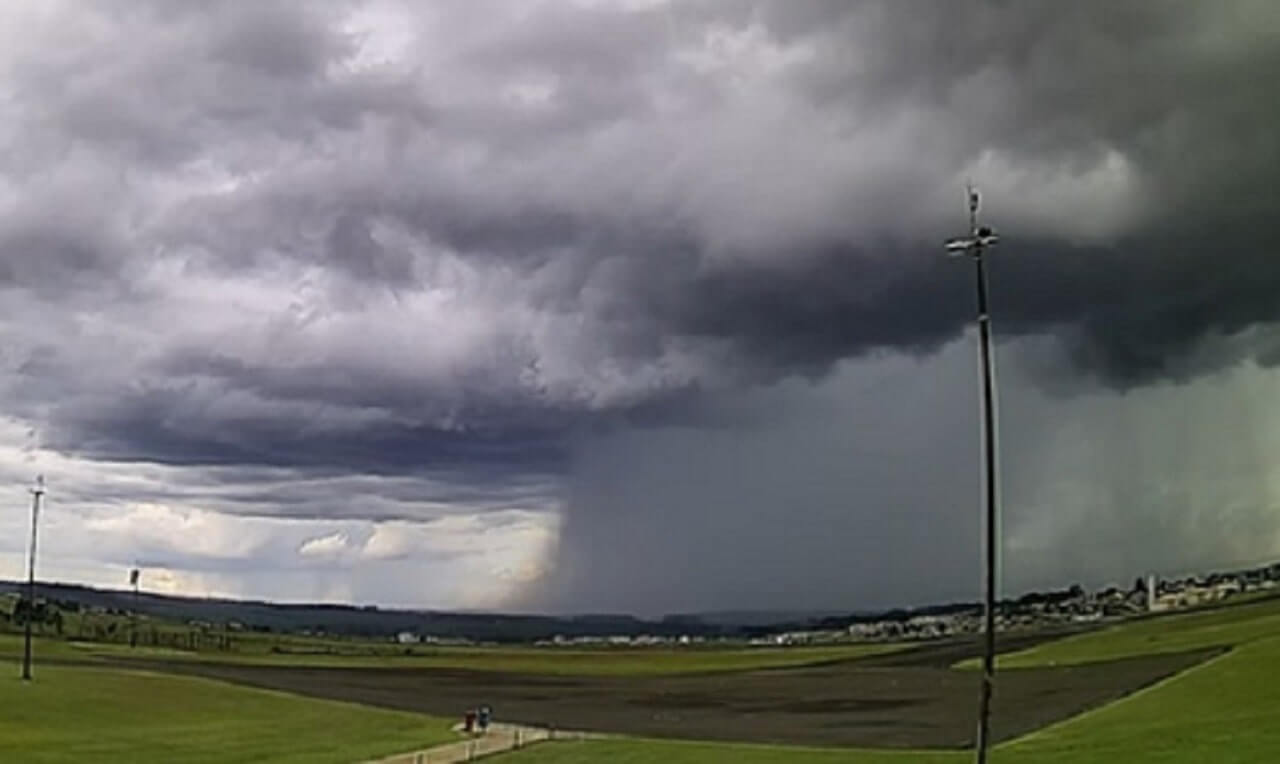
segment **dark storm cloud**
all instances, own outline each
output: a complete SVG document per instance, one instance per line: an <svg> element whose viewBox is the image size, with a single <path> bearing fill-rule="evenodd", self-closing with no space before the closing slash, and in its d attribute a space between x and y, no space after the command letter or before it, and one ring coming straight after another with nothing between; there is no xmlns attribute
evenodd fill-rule
<svg viewBox="0 0 1280 764"><path fill-rule="evenodd" d="M718 400L753 413L733 418L734 428L655 426L615 433L583 443L570 476L555 568L518 601L551 610L628 609L651 614L726 608L870 608L980 598L980 474L973 336L925 357L887 356L840 365L816 384L790 382ZM1010 342L1000 348L1001 589L1007 596L1079 582L1089 587L1131 582L1139 574L1169 575L1258 563L1275 557L1280 529L1270 458L1280 438L1268 401L1277 393L1274 377L1243 365L1190 385L1155 385L1123 393L1099 388L1055 398L1022 373L1038 339Z"/></svg>
<svg viewBox="0 0 1280 764"><path fill-rule="evenodd" d="M487 475L482 468L435 470L427 474L398 474L356 471L350 468L318 469L309 467L235 466L203 465L190 469L158 465L162 478L153 482L118 482L89 479L63 482L59 489L59 502L68 505L126 506L131 504L176 502L232 515L287 518L340 518L373 521L411 520L421 522L452 514L466 514L480 508L486 512L473 520L480 527L501 527L512 522L504 512L539 505L554 487L552 478L527 475L517 480L510 477L508 469ZM112 466L136 470L141 464L115 462Z"/></svg>
<svg viewBox="0 0 1280 764"><path fill-rule="evenodd" d="M690 333L730 339L751 357L766 359L774 375L801 371L824 371L834 361L879 347L890 347L909 352L926 352L952 337L970 312L968 283L951 264L939 258L909 258L910 265L867 278L873 266L857 250L847 247L833 247L811 256L808 268L797 272L780 272L772 265L711 274L694 280L689 299L680 308L679 321Z"/></svg>
<svg viewBox="0 0 1280 764"><path fill-rule="evenodd" d="M188 414L165 399L154 400L142 396L95 420L51 421L46 445L81 456L123 460L142 460L160 463L224 465L245 464L323 468L339 466L356 471L390 473L453 468L480 481L498 467L554 474L564 465L564 448L557 432L522 431L511 425L489 433L482 430L447 431L437 427L387 424L349 433L326 431L323 424L311 431L296 420L274 421L252 417L211 419ZM90 433L103 433L102 438L85 437Z"/></svg>
<svg viewBox="0 0 1280 764"><path fill-rule="evenodd" d="M991 147L1067 175L1086 172L1113 150L1125 156L1142 182L1143 209L1124 236L1098 245L1072 245L1018 220L1016 205L1002 220L999 196L990 209L1010 236L1003 283L1002 322L1015 333L1061 330L1079 367L1122 385L1160 378L1162 368L1202 338L1275 319L1270 301L1253 299L1269 292L1273 270L1261 262L1276 233L1262 191L1278 169L1264 79L1252 75L1280 54L1273 40L1248 32L1249 12L1209 15L1196 5L1118 4L1095 8L1051 3L936 7L917 4L802 4L762 5L751 14L727 13L730 22L763 24L764 34L814 52L784 70L787 83L823 85L832 97L807 103L833 124L879 121L877 115L913 110L948 121L939 171L959 170ZM708 336L734 344L746 367L773 366L779 376L790 372L797 354L820 365L876 347L932 347L958 330L966 314L949 282L956 280L914 234L887 217L866 226L894 256L867 256L858 231L796 231L769 249L766 267L706 266L710 243L687 205L665 220L641 197L628 206L592 210L588 199L562 199L550 188L490 206L481 201L411 196L417 206L392 198L373 206L465 252L605 261L621 256L644 265L614 269L602 286L619 295L620 322L658 334ZM663 34L673 24L722 22L705 10L653 11L621 29L613 10L541 14L512 36L480 45L469 57L498 72L546 71L562 80L558 114L590 111L573 97L583 77L601 75L615 93L663 67L637 63L637 46L682 43L695 33ZM657 121L652 94L639 90L611 113L618 123ZM496 141L513 163L543 155L551 140L535 133L526 145ZM917 179L885 183L886 208L900 207L924 190ZM1211 264L1216 253L1230 250L1237 265L1226 271ZM588 124L564 124L563 135L591 138ZM1192 291L1182 288L1209 268L1208 284ZM561 295L580 292L580 278L560 283ZM1095 226L1086 209L1078 215L1082 235ZM1069 219L1050 232L1073 238ZM842 53L849 39L868 42ZM656 149L637 138L638 151Z"/></svg>
<svg viewBox="0 0 1280 764"><path fill-rule="evenodd" d="M23 23L8 79L0 249L7 413L37 422L48 445L96 459L445 475L460 484L519 485L563 473L572 439L612 425L714 421L716 394L803 374L819 378L842 359L883 352L929 353L959 335L970 314L968 269L941 256L938 243L964 226L959 185L968 175L987 190L985 214L1007 235L992 264L1001 336L1052 334L1069 369L1121 387L1186 378L1275 349L1249 332L1275 320L1280 271L1270 256L1277 234L1268 191L1280 167L1265 72L1280 67L1271 3L727 3L625 8L621 5L264 3L89 5Z"/></svg>
<svg viewBox="0 0 1280 764"><path fill-rule="evenodd" d="M794 382L745 395L735 403L756 413L754 423L738 419L734 428L649 427L595 439L582 450L571 475L554 573L524 594L535 606L553 610L628 610L653 615L731 608L872 608L931 598L968 598L975 582L971 556L978 540L974 502L976 473L967 455L951 454L950 434L970 431L975 425L973 408L953 404L974 389L967 348L951 346L946 363L921 368L918 362L898 357L879 368L838 371L820 386Z"/></svg>
<svg viewBox="0 0 1280 764"><path fill-rule="evenodd" d="M993 147L1013 157L1084 171L1109 149L1124 153L1144 181L1145 210L1124 235L1093 246L1071 242L1092 226L1086 214L1051 238L1011 215L1012 200L989 196L988 213L1007 235L1007 246L995 255L996 310L1003 332L1061 332L1077 367L1120 386L1160 380L1201 340L1277 319L1274 296L1280 275L1270 255L1279 235L1266 190L1280 171L1280 145L1270 127L1277 115L1263 72L1280 65L1280 39L1251 26L1275 18L1274 10L1260 3L1215 10L1194 3L782 3L757 5L755 17L780 39L812 44L817 53L791 75L831 111L860 111L862 121L896 109L920 110L946 121L952 161ZM836 359L876 346L929 346L961 325L967 315L941 280L957 276L928 262L933 251L899 247L896 267L845 251L799 273L729 273L715 294L747 293L740 306L694 300L710 319L699 314L693 325L743 339L752 349L788 360L787 353L817 341L816 356ZM869 270L889 268L888 286L850 300Z"/></svg>

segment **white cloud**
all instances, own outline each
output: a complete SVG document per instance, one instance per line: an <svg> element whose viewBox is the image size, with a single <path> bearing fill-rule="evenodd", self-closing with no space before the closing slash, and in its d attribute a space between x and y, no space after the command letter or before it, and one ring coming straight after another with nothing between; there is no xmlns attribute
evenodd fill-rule
<svg viewBox="0 0 1280 764"><path fill-rule="evenodd" d="M30 499L27 490L38 471L47 475L48 492L41 517L38 575L43 579L124 588L130 567L141 563L145 590L179 594L388 604L411 607L493 607L509 599L529 572L542 570L555 533L557 518L546 510L468 510L465 504L425 502L418 507L424 521L281 517L235 513L279 511L272 503L273 491L281 499L335 493L341 502L365 492L374 507L402 513L413 509L395 497L379 497L376 491L402 488L404 479L336 478L331 481L250 472L239 481L214 479L201 469L89 461L36 448L24 425L0 418L0 485L8 485L8 503L25 511ZM25 576L28 512L0 513L0 577L15 580ZM146 501L127 500L130 495L148 496ZM247 495L266 494L253 502Z"/></svg>
<svg viewBox="0 0 1280 764"><path fill-rule="evenodd" d="M959 173L953 185L958 188L965 180L974 182L986 197L997 201L999 214L1031 234L1084 242L1109 242L1132 229L1142 218L1146 196L1137 167L1120 151L1109 148L1100 151L1090 160L1078 157L1060 161L1045 161L1028 158L1017 158L996 150L986 151Z"/></svg>
<svg viewBox="0 0 1280 764"><path fill-rule="evenodd" d="M377 525L361 551L363 557L372 560L388 560L401 559L423 550L416 535L402 523L383 522Z"/></svg>
<svg viewBox="0 0 1280 764"><path fill-rule="evenodd" d="M346 534L341 532L335 532L327 535L311 538L303 542L298 549L298 554L303 557L320 558L336 558L342 555L350 549L350 543Z"/></svg>

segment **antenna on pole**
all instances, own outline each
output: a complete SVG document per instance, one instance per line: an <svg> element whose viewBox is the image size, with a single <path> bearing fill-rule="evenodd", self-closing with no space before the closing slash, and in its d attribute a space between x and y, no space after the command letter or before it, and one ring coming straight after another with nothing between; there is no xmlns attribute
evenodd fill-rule
<svg viewBox="0 0 1280 764"><path fill-rule="evenodd" d="M969 215L969 225L970 235L976 237L977 235L977 226L976 219L978 210L980 203L980 197L977 189L972 183L967 181L966 187Z"/></svg>
<svg viewBox="0 0 1280 764"><path fill-rule="evenodd" d="M980 353L984 507L984 531L983 568L985 583L983 614L983 647L982 674L975 753L976 764L987 764L990 741L990 714L995 675L996 590L999 540L997 526L998 487L995 412L994 365L984 252L999 240L995 231L987 226L979 227L976 219L981 197L973 184L966 182L966 190L969 219L968 237L946 241L945 248L951 255L969 255L975 263L978 332Z"/></svg>

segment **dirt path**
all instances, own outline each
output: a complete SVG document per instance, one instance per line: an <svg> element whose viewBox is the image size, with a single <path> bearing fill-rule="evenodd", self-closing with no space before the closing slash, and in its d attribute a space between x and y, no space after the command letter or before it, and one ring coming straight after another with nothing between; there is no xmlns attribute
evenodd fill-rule
<svg viewBox="0 0 1280 764"><path fill-rule="evenodd" d="M494 723L485 734L425 749L395 755L367 762L364 764L451 764L455 762L465 762L554 739L582 739L599 736L578 732L556 731L541 727ZM461 735L460 725L453 728Z"/></svg>
<svg viewBox="0 0 1280 764"><path fill-rule="evenodd" d="M447 716L481 702L491 704L503 719L535 727L553 727L645 736L835 746L958 748L972 743L979 672L950 670L947 664L968 654L954 646L941 645L898 658L762 671L666 677L552 676L442 669L370 669L143 662L130 662L135 667L191 674L294 693ZM1099 664L1001 671L997 679L993 726L995 739L1006 740L1106 703L1198 663L1216 650L1176 655L1156 655Z"/></svg>

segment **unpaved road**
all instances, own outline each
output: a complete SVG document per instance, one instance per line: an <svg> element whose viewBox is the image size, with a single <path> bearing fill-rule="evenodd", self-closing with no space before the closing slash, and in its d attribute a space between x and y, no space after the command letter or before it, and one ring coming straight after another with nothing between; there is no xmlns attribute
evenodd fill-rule
<svg viewBox="0 0 1280 764"><path fill-rule="evenodd" d="M533 725L648 736L841 746L962 747L972 743L979 674L947 668L954 661L974 654L976 644L948 643L901 653L817 666L670 677L594 677L548 676L441 669L372 669L279 667L175 662L131 661L124 665L196 675L307 695L449 716L484 702L493 706L500 720ZM1123 696L1202 661L1219 651L1203 651L1177 655L1152 656L1084 666L1000 671L993 710L993 732L998 740L1016 736Z"/></svg>

